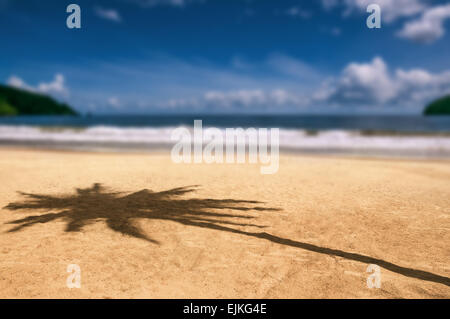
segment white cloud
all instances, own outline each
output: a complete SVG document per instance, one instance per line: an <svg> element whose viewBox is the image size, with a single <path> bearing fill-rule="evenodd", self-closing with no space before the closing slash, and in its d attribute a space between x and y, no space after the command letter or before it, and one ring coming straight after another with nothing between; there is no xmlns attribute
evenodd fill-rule
<svg viewBox="0 0 450 319"><path fill-rule="evenodd" d="M405 23L402 29L398 32L398 36L411 40L422 43L431 43L442 37L445 34L444 23L446 19L450 19L450 2L449 4L438 6L428 9L423 13L421 17L415 20Z"/></svg>
<svg viewBox="0 0 450 319"><path fill-rule="evenodd" d="M172 100L168 103L160 105L176 108L191 107L197 109L220 110L293 110L301 108L326 107L331 106L356 108L377 107L392 107L420 109L431 100L450 93L450 69L436 74L423 69L399 69L392 71L381 57L376 57L367 63L351 63L346 66L338 77L325 80L319 88L301 92L299 84L298 89L273 88L232 90L228 91L220 90L211 90L196 98Z"/></svg>
<svg viewBox="0 0 450 319"><path fill-rule="evenodd" d="M243 90L227 91L214 90L205 92L202 96L194 98L188 98L172 99L158 103L156 106L163 109L180 109L203 110L223 112L232 111L253 111L276 110L297 108L306 106L309 100L304 97L296 95L286 90L282 89L265 90L261 89L252 89L248 90L242 89Z"/></svg>
<svg viewBox="0 0 450 319"><path fill-rule="evenodd" d="M341 103L359 104L364 103L367 101L380 103L384 103L393 97L395 93L392 81L388 73L387 67L383 60L377 57L372 62L365 64L351 63L344 69L339 79L334 84L334 89L330 93L329 100L334 102Z"/></svg>
<svg viewBox="0 0 450 319"><path fill-rule="evenodd" d="M95 14L101 18L112 21L118 23L122 22L122 19L120 14L117 10L113 9L108 9L100 7L95 7L94 10Z"/></svg>
<svg viewBox="0 0 450 319"><path fill-rule="evenodd" d="M34 88L28 85L20 78L14 75L12 75L7 81L7 83L9 86L25 90L30 91L36 91Z"/></svg>
<svg viewBox="0 0 450 319"><path fill-rule="evenodd" d="M303 107L307 106L309 102L309 98L305 96L300 96L286 90L282 89L275 89L270 92L270 103L272 103L276 106L291 105L289 106L299 107Z"/></svg>
<svg viewBox="0 0 450 319"><path fill-rule="evenodd" d="M52 82L46 83L40 83L38 86L38 91L45 93L65 94L67 91L67 89L64 84L65 80L63 75L61 74L56 74L54 79Z"/></svg>
<svg viewBox="0 0 450 319"><path fill-rule="evenodd" d="M53 81L49 82L43 82L39 83L36 87L29 85L24 81L20 78L14 75L13 75L8 79L7 84L13 87L21 89L39 93L50 94L60 96L68 96L69 91L65 85L65 80L63 74L56 74Z"/></svg>
<svg viewBox="0 0 450 319"><path fill-rule="evenodd" d="M394 72L390 72L387 65L381 57L377 57L368 63L352 63L348 65L337 79L333 79L326 81L320 89L316 92L314 96L316 100L339 106L390 106L399 105L405 107L410 106L417 107L421 107L430 100L445 94L450 93L450 70L439 73L431 73L425 70L419 69L406 70L398 69Z"/></svg>
<svg viewBox="0 0 450 319"><path fill-rule="evenodd" d="M381 14L383 22L391 23L400 18L408 18L412 20L406 22L401 30L396 35L420 43L431 43L442 37L445 33L444 22L450 18L450 3L431 7L428 1L422 0L321 0L324 9L329 10L339 7L344 9L344 16L347 16L356 11L365 14L369 4L378 4L381 8Z"/></svg>
<svg viewBox="0 0 450 319"><path fill-rule="evenodd" d="M426 103L433 99L450 93L450 70L433 72L420 68L404 68L392 69L380 56L369 61L353 62L346 65L338 75L327 78L300 60L293 57L277 54L273 54L264 59L249 61L242 57L236 57L227 65L219 65L203 60L181 60L163 56L130 62L125 65L115 63L111 61L94 66L85 77L84 81L92 81L93 74L108 74L104 81L112 81L112 85L120 85L121 90L120 99L114 98L117 91L109 88L105 91L93 85L84 89L83 96L90 95L88 100L79 103L81 108L94 101L103 111L131 109L141 111L158 110L229 112L253 112L292 111L309 108L314 111L330 109L329 107L357 109L367 109L374 108L378 111L385 109L403 111L420 111ZM123 78L132 78L134 81L123 81Z"/></svg>
<svg viewBox="0 0 450 319"><path fill-rule="evenodd" d="M410 100L412 104L422 104L431 100L450 93L450 70L447 70L440 73L431 73L425 70L419 69L414 69L406 71L400 69L395 72L395 78L398 82L397 89L397 103Z"/></svg>
<svg viewBox="0 0 450 319"><path fill-rule="evenodd" d="M355 10L366 14L367 5L374 4L378 4L382 11L382 17L383 21L390 22L402 17L408 17L413 16L425 10L426 6L423 0L339 0L322 0L322 6L327 10L329 10L342 5L345 8L344 15L348 15L355 11Z"/></svg>
<svg viewBox="0 0 450 319"><path fill-rule="evenodd" d="M236 105L247 107L254 105L260 105L266 102L266 94L262 90L258 89L256 90L242 90L231 92L226 93L218 91L211 91L204 94L204 100L208 103L227 108Z"/></svg>
<svg viewBox="0 0 450 319"><path fill-rule="evenodd" d="M274 88L256 89L220 90L210 90L191 98L176 98L157 103L150 103L145 107L155 107L163 109L223 111L240 111L249 112L294 110L319 107L320 108L336 107L343 108L391 108L421 110L425 104L436 98L450 93L450 70L439 73L434 73L421 69L399 69L391 71L382 58L378 57L367 63L351 63L346 66L338 77L325 80L320 87L307 92L301 93L294 89Z"/></svg>

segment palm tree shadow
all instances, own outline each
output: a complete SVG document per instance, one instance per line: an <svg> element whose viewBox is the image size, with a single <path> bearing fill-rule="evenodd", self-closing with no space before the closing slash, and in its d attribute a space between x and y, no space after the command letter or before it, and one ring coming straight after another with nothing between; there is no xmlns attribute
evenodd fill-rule
<svg viewBox="0 0 450 319"><path fill-rule="evenodd" d="M200 222L210 226L217 224L239 226L250 226L258 228L265 227L247 222L255 217L249 215L212 212L210 210L265 211L272 211L276 209L255 206L260 202L225 199L221 200L209 199L180 199L181 196L194 191L197 186L180 187L160 192L155 192L146 189L129 194L117 192L110 192L100 184L96 182L92 187L84 189L76 189L76 193L72 195L54 196L24 193L20 193L26 197L25 201L9 204L5 208L11 210L60 210L59 212L30 216L10 222L8 223L17 225L8 232L15 232L39 223L46 223L61 219L67 222L66 232L78 232L85 226L103 219L110 229L132 237L143 239L158 245L158 242L144 234L136 223L136 219L168 220L187 225Z"/></svg>
<svg viewBox="0 0 450 319"><path fill-rule="evenodd" d="M243 235L322 254L339 257L368 264L374 264L396 273L409 277L442 284L450 287L450 278L417 269L403 267L384 260L360 254L322 247L272 235L266 232L253 232L242 230L240 226L246 226L258 229L266 227L251 222L255 217L248 214L229 212L234 211L248 212L253 211L278 211L279 209L262 207L260 202L256 201L225 199L221 200L213 199L181 199L180 197L195 190L197 186L180 187L160 192L155 192L146 189L130 194L118 192L109 192L100 184L96 183L92 187L84 189L77 189L75 194L71 195L56 196L22 193L27 199L21 202L11 203L4 208L11 210L56 210L60 212L30 216L7 223L16 226L7 232L16 232L39 223L46 223L61 219L66 221L66 232L80 232L84 226L94 223L100 220L104 220L109 228L122 234L148 241L155 244L159 242L145 235L135 222L138 219L167 220L194 227L206 228ZM224 209L228 212L219 212Z"/></svg>

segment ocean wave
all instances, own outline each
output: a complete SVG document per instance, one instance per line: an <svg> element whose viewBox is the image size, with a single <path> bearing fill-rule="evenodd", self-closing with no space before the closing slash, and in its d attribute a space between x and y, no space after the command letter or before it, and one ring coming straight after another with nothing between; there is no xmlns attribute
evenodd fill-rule
<svg viewBox="0 0 450 319"><path fill-rule="evenodd" d="M425 156L429 155L450 157L450 136L434 135L394 135L372 133L368 135L363 132L357 131L337 130L311 131L295 129L280 129L280 148L289 150L325 152L350 152L390 154L394 153ZM70 148L74 144L89 149L100 145L118 149L125 147L131 148L135 147L141 149L157 145L169 147L177 142L171 139L171 134L176 127L162 127L158 128L150 127L143 128L104 126L96 126L84 128L50 127L38 127L18 125L0 125L0 141L4 144L17 144L57 146ZM192 132L193 127L184 127ZM226 130L220 129L224 134ZM209 140L204 140L205 144Z"/></svg>

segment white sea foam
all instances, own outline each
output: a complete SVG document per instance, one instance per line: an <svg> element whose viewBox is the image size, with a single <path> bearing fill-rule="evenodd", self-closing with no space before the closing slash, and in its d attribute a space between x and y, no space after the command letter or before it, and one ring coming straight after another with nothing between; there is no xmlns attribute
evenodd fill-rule
<svg viewBox="0 0 450 319"><path fill-rule="evenodd" d="M304 130L290 129L280 129L280 148L297 151L330 152L338 152L365 153L385 155L404 154L414 156L437 156L450 157L450 136L432 135L365 135L357 131L331 130L321 131L311 134ZM101 145L119 149L125 147L131 148L135 147L140 149L157 145L164 145L171 147L175 142L171 140L171 134L175 127L129 127L95 126L81 129L71 128L45 128L26 126L0 125L0 143L36 145L56 145L69 148L73 144L81 145L88 149Z"/></svg>

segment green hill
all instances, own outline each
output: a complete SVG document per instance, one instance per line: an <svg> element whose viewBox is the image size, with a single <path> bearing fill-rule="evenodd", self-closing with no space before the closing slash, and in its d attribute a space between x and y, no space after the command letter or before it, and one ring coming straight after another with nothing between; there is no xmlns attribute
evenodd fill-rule
<svg viewBox="0 0 450 319"><path fill-rule="evenodd" d="M6 86L0 84L0 116L27 115L78 115L71 107L64 103L61 103L50 97L44 95L31 92Z"/></svg>
<svg viewBox="0 0 450 319"><path fill-rule="evenodd" d="M0 99L0 116L10 116L15 115L17 114L17 110L10 105L4 98Z"/></svg>
<svg viewBox="0 0 450 319"><path fill-rule="evenodd" d="M450 95L443 97L434 101L427 106L424 111L424 115L450 115Z"/></svg>

